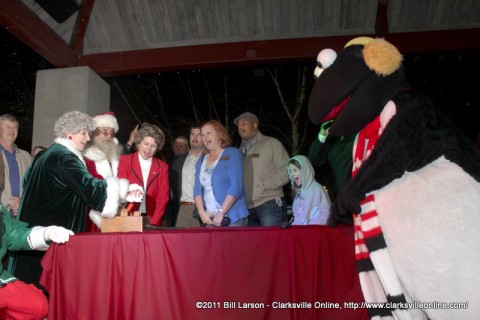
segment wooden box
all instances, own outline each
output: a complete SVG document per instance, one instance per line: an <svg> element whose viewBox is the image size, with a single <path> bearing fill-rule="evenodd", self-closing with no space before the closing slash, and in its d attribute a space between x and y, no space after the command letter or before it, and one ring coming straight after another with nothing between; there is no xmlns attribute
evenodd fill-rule
<svg viewBox="0 0 480 320"><path fill-rule="evenodd" d="M142 232L146 230L146 227L149 223L149 216L117 216L113 218L102 218L101 233L113 232Z"/></svg>

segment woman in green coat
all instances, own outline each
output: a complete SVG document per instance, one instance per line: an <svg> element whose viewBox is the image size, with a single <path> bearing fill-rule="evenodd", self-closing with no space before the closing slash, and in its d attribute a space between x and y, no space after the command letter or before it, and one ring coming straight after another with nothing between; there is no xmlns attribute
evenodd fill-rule
<svg viewBox="0 0 480 320"><path fill-rule="evenodd" d="M85 113L78 111L72 111L64 114L55 122L54 129L56 138L53 145L37 156L23 178L24 190L18 214L19 220L26 222L29 226L42 225L56 225L64 227L77 233L84 232L88 207L100 212L103 217L112 217L116 215L120 204L120 193L122 189L122 200L126 197L128 182L125 178L122 184L119 178L113 177L102 180L94 178L89 172L86 167L82 152L90 138L90 134L96 127L93 119ZM43 254L39 252L22 252L15 252L15 257L9 266L9 270L17 277L28 283L33 283L40 287L39 281L42 270L40 262Z"/></svg>

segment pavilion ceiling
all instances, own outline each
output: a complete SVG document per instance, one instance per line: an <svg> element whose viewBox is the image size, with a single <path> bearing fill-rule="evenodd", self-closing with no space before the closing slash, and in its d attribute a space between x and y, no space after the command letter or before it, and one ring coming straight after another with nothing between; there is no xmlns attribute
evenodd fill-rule
<svg viewBox="0 0 480 320"><path fill-rule="evenodd" d="M318 52L325 47L340 49L350 38L361 35L381 36L392 42L403 52L421 52L480 48L480 1L474 0L229 0L84 0L80 3L75 0L66 0L74 3L76 10L63 21L59 22L34 0L0 0L0 24L6 28L56 67L88 66L102 76L167 71L185 69L314 60Z"/></svg>

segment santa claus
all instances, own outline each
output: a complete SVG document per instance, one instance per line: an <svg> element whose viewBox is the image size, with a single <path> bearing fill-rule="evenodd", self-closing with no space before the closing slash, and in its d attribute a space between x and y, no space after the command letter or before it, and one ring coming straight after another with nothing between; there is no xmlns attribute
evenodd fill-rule
<svg viewBox="0 0 480 320"><path fill-rule="evenodd" d="M117 120L113 112L106 112L93 117L96 127L93 136L83 153L87 168L94 178L103 179L112 176L116 176L118 167L119 158L122 153L122 148L115 136L119 129ZM87 220L85 231L98 232L101 224L101 218L100 213L94 210L90 210L89 217Z"/></svg>

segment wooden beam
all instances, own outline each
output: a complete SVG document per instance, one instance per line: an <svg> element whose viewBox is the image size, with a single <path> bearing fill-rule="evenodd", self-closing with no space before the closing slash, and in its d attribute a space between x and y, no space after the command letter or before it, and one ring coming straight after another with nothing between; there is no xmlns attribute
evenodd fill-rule
<svg viewBox="0 0 480 320"><path fill-rule="evenodd" d="M10 0L6 1L0 1L0 24L31 48L42 56L53 65L57 67L69 67L76 66L78 61L78 55L68 45L63 39L59 36L33 12L19 0Z"/></svg>
<svg viewBox="0 0 480 320"><path fill-rule="evenodd" d="M388 0L379 0L377 6L377 10L375 24L375 33L378 35L383 36L388 34L389 32L388 17L387 12L388 14Z"/></svg>
<svg viewBox="0 0 480 320"><path fill-rule="evenodd" d="M271 64L293 62L314 62L318 52L325 48L339 50L350 40L356 36L343 36L293 39L227 43L143 50L84 55L79 59L79 65L89 66L93 70L102 76L121 75L202 68ZM393 44L403 53L446 51L466 49L480 49L480 29L464 29L458 30L422 32L390 33L384 37ZM380 35L365 35L375 37Z"/></svg>
<svg viewBox="0 0 480 320"><path fill-rule="evenodd" d="M96 54L85 55L80 58L79 65L89 66L93 70L102 76L169 71L188 69L250 65L300 61L317 54L322 48L316 39L291 39L287 40L275 40L225 43L206 45L184 46L175 47ZM331 37L324 39L323 44L333 47L342 47L351 37Z"/></svg>
<svg viewBox="0 0 480 320"><path fill-rule="evenodd" d="M83 0L80 6L74 28L72 34L71 46L78 55L80 55L83 53L84 43L84 38L95 2L95 0Z"/></svg>
<svg viewBox="0 0 480 320"><path fill-rule="evenodd" d="M421 53L434 52L451 51L468 50L472 49L476 50L480 49L480 28L476 28L474 29L463 29L436 31L414 32L390 33L384 37L385 39L393 44L403 53Z"/></svg>

